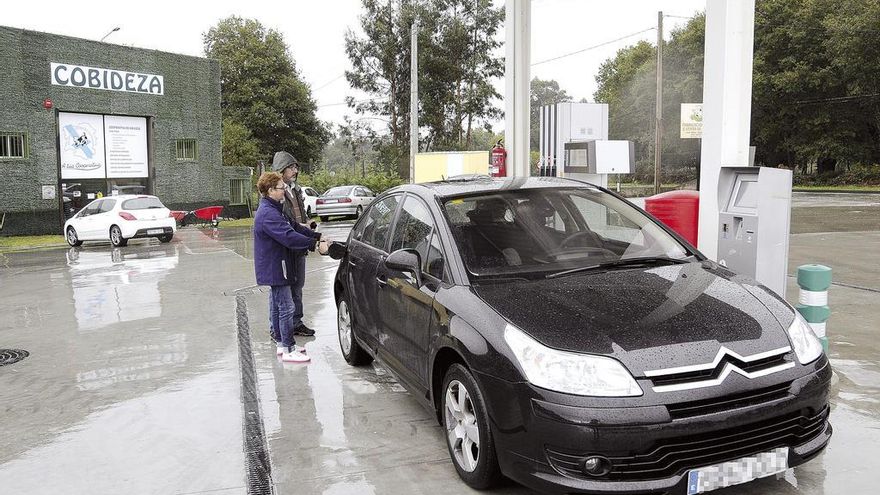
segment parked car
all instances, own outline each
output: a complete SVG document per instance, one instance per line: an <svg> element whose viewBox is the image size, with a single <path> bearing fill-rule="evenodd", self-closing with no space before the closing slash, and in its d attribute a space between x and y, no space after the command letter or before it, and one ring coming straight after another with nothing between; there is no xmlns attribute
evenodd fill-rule
<svg viewBox="0 0 880 495"><path fill-rule="evenodd" d="M316 214L316 202L320 195L313 187L303 186L301 190L307 218L312 216Z"/></svg>
<svg viewBox="0 0 880 495"><path fill-rule="evenodd" d="M168 210L157 197L146 195L119 195L93 200L64 224L64 233L68 243L72 246L79 246L85 241L101 240L110 242L117 247L125 246L130 239L154 237L165 243L170 242L176 230L176 222Z"/></svg>
<svg viewBox="0 0 880 495"><path fill-rule="evenodd" d="M376 195L371 190L364 186L356 185L343 186L333 187L322 194L316 201L316 211L322 221L326 221L332 216L352 216L356 218L360 217L363 211L372 201Z"/></svg>
<svg viewBox="0 0 880 495"><path fill-rule="evenodd" d="M448 450L459 475L471 488L491 487L502 474L537 490L556 493L698 493L776 473L805 462L825 449L832 432L829 417L830 364L809 325L784 299L752 279L734 273L708 259L660 222L606 189L571 180L542 177L511 184L509 180L483 178L401 186L380 195L354 226L346 243L333 244L330 255L341 260L334 283L341 353L350 365L363 365L377 358L443 426Z"/></svg>

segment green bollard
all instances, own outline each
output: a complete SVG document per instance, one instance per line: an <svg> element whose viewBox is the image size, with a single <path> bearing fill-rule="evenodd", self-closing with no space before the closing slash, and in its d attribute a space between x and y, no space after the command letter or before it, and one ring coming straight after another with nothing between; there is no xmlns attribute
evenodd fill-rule
<svg viewBox="0 0 880 495"><path fill-rule="evenodd" d="M826 353L828 352L828 342L826 334L826 322L831 313L828 304L828 290L831 284L832 276L832 268L816 264L798 266L797 273L797 282L800 288L799 303L796 308L812 328L817 337L819 337Z"/></svg>

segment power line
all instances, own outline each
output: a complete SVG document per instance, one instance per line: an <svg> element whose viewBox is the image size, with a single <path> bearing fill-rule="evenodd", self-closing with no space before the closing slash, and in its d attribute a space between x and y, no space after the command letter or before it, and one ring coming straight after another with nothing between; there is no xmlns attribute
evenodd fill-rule
<svg viewBox="0 0 880 495"><path fill-rule="evenodd" d="M317 105L316 108L319 108L333 106L346 105L348 104L347 100L342 102L333 103ZM353 101L352 103L356 104L376 101L378 99L374 98L362 100Z"/></svg>
<svg viewBox="0 0 880 495"><path fill-rule="evenodd" d="M598 48L618 42L646 32L652 31L658 29L655 27L650 27L650 28L626 35L622 37L592 46L572 52L548 59L531 64L531 66L534 66L553 61L574 55Z"/></svg>
<svg viewBox="0 0 880 495"><path fill-rule="evenodd" d="M312 90L312 92L315 92L328 86L332 83L336 81L345 76L345 72L324 84Z"/></svg>

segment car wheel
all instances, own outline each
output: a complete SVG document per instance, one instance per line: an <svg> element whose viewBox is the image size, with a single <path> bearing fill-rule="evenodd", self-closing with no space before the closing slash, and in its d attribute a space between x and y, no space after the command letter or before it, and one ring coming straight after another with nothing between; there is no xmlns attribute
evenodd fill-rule
<svg viewBox="0 0 880 495"><path fill-rule="evenodd" d="M313 213L311 208L312 207L308 206L306 212L306 216L307 218L311 218Z"/></svg>
<svg viewBox="0 0 880 495"><path fill-rule="evenodd" d="M355 218L360 218L363 212L363 207L359 205L356 210L355 214Z"/></svg>
<svg viewBox="0 0 880 495"><path fill-rule="evenodd" d="M348 364L355 366L366 365L373 361L373 357L366 352L359 344L354 336L354 326L349 304L346 296L342 293L338 305L338 316L337 318L340 347L344 358Z"/></svg>
<svg viewBox="0 0 880 495"><path fill-rule="evenodd" d="M328 216L320 216L319 218L321 222L327 222L329 218Z"/></svg>
<svg viewBox="0 0 880 495"><path fill-rule="evenodd" d="M161 243L167 243L171 241L173 237L173 234L168 234L158 237L158 238Z"/></svg>
<svg viewBox="0 0 880 495"><path fill-rule="evenodd" d="M128 240L123 237L121 230L118 226L114 225L110 227L110 238L111 244L115 247L122 247L127 244Z"/></svg>
<svg viewBox="0 0 880 495"><path fill-rule="evenodd" d="M83 241L79 240L77 233L73 227L68 227L66 234L66 239L69 245L73 247L77 247L82 245Z"/></svg>
<svg viewBox="0 0 880 495"><path fill-rule="evenodd" d="M447 446L458 474L465 483L476 489L487 489L498 483L501 477L493 439L489 426L483 396L472 375L464 366L456 363L447 370L443 383L443 395L442 404Z"/></svg>

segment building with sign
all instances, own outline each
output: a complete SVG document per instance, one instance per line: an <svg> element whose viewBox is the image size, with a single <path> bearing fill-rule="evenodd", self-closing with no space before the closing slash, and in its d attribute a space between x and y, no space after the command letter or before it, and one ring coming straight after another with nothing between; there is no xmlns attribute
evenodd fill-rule
<svg viewBox="0 0 880 495"><path fill-rule="evenodd" d="M251 169L243 167L222 166L221 145L220 68L215 60L130 47L0 26L0 55L5 67L0 76L0 235L59 233L65 219L96 197L133 192L156 194L170 209L189 210L208 205L225 205L228 216L246 215Z"/></svg>

